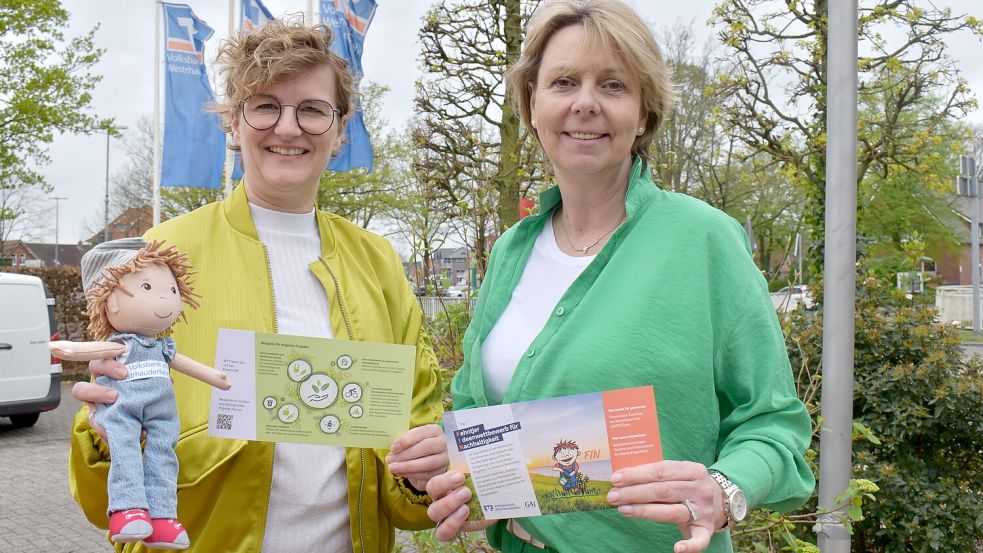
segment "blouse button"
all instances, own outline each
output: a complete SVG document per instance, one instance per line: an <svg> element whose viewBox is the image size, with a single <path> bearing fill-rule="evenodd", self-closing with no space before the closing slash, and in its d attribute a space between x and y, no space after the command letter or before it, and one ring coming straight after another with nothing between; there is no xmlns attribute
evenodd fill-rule
<svg viewBox="0 0 983 553"><path fill-rule="evenodd" d="M558 316L563 316L565 312L565 309L561 306L556 308L555 313Z"/></svg>
<svg viewBox="0 0 983 553"><path fill-rule="evenodd" d="M531 358L532 357L535 355L536 351L534 348L530 348L527 353L527 357Z"/></svg>

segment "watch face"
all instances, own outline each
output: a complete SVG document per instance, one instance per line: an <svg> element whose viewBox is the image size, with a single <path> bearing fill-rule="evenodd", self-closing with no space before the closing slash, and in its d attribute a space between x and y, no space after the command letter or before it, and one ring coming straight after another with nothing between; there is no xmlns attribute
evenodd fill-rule
<svg viewBox="0 0 983 553"><path fill-rule="evenodd" d="M738 522L743 521L747 514L747 502L746 497L743 491L738 490L730 497L730 503L731 515L734 520Z"/></svg>

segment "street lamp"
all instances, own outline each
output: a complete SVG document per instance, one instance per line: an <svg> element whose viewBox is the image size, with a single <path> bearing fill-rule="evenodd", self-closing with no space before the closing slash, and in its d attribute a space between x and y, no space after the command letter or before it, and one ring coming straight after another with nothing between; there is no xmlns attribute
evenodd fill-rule
<svg viewBox="0 0 983 553"><path fill-rule="evenodd" d="M109 241L109 210L109 190L110 168L109 161L111 130L120 131L126 130L129 127L123 126L118 126L114 128L107 127L105 130L106 134L106 168L105 187L104 210L104 234L103 238L104 242Z"/></svg>
<svg viewBox="0 0 983 553"><path fill-rule="evenodd" d="M55 238L55 249L54 262L56 266L60 264L59 257L59 201L68 199L65 197L51 197L48 199L54 200L56 204L56 215Z"/></svg>

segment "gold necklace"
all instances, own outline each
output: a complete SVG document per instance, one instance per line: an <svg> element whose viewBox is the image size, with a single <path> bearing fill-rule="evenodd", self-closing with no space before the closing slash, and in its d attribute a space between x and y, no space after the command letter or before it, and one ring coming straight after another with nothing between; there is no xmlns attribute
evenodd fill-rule
<svg viewBox="0 0 983 553"><path fill-rule="evenodd" d="M563 221L562 216L559 216L561 223L561 228L569 247L584 256L587 256L589 250L594 247L603 239L612 233L627 220L627 212L624 217L613 227L604 233L591 243L588 245L581 248L574 246L566 230L565 224Z"/></svg>

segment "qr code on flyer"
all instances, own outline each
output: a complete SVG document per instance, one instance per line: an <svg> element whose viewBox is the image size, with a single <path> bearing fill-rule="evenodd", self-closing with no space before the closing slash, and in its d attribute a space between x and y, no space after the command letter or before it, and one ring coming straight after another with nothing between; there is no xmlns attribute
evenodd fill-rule
<svg viewBox="0 0 983 553"><path fill-rule="evenodd" d="M232 428L233 415L227 414L217 414L216 428L220 430L231 430Z"/></svg>

